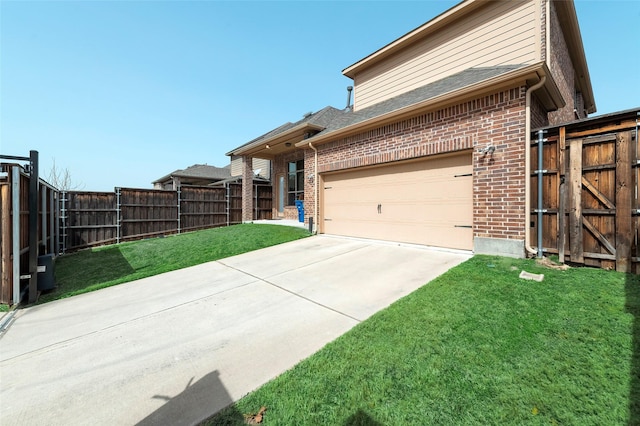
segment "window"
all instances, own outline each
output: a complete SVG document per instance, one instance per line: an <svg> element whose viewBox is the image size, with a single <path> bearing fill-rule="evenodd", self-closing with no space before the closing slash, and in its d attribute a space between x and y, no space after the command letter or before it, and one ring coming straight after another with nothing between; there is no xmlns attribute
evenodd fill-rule
<svg viewBox="0 0 640 426"><path fill-rule="evenodd" d="M295 200L302 200L304 197L304 160L299 160L297 161L288 163L288 182L287 205L295 205Z"/></svg>

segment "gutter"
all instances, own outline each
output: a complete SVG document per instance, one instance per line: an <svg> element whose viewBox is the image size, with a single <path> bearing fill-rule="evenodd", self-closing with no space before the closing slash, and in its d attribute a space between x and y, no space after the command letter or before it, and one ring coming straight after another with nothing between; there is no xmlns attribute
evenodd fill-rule
<svg viewBox="0 0 640 426"><path fill-rule="evenodd" d="M544 85L546 81L546 76L543 74L539 82L527 89L526 93L525 120L525 222L524 226L525 232L525 250L530 254L537 254L537 251L531 247L529 228L531 204L530 197L531 187L530 177L531 161L530 154L531 134L531 93ZM539 228L542 224L538 224Z"/></svg>

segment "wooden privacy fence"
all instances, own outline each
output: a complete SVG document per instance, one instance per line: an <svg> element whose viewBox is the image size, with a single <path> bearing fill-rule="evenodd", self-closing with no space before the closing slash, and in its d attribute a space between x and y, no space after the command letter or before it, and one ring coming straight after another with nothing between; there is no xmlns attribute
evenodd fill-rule
<svg viewBox="0 0 640 426"><path fill-rule="evenodd" d="M0 250L0 304L14 304L20 301L22 291L29 289L29 300L34 302L39 287L36 270L39 256L57 254L59 212L58 208L59 192L44 180L37 179L38 184L32 188L31 181L33 176L37 176L37 151L36 154L35 169L32 161L29 167L14 163L0 163L0 227L1 231ZM35 213L33 222L31 222L31 212ZM32 245L37 247L31 251Z"/></svg>
<svg viewBox="0 0 640 426"><path fill-rule="evenodd" d="M640 273L640 254L638 242L640 225L640 206L638 200L639 162L638 125L638 109L545 129L542 146L543 160L541 165L538 161L539 146L536 138L532 137L531 156L532 160L531 201L534 209L531 213L531 241L537 241L538 223L538 213L542 216L542 246L545 253L558 255L560 261L636 273ZM538 207L538 177L539 173L542 177L542 205Z"/></svg>
<svg viewBox="0 0 640 426"><path fill-rule="evenodd" d="M62 252L68 252L84 248L156 236L174 234L208 228L237 224L242 222L242 185L238 183L228 183L221 187L181 186L177 191L122 188L116 188L116 192L85 192L75 191L63 193L60 201L61 215ZM254 193L256 197L254 219L271 219L271 198L272 190L270 185L254 185Z"/></svg>

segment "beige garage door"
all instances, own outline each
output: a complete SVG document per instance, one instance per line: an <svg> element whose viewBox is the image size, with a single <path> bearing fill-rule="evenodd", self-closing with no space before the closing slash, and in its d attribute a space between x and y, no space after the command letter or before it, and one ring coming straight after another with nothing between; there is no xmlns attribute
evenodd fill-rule
<svg viewBox="0 0 640 426"><path fill-rule="evenodd" d="M329 234L378 239L468 250L472 249L472 225L473 221L472 198L472 159L470 154L436 158L423 161L402 163L386 166L326 175L322 187L322 232Z"/></svg>

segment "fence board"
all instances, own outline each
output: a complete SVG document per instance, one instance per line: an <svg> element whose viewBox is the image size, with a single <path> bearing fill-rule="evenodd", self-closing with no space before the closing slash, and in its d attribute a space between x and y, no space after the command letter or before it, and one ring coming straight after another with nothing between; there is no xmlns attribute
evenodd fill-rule
<svg viewBox="0 0 640 426"><path fill-rule="evenodd" d="M180 222L182 231L189 231L222 226L226 226L227 222L227 203L226 196L227 190L223 187L190 187L182 186L180 194Z"/></svg>
<svg viewBox="0 0 640 426"><path fill-rule="evenodd" d="M569 217L569 231L570 251L571 261L582 263L584 262L583 251L582 212L582 190L581 186L582 176L582 139L576 139L570 144L569 163L570 199L572 200L571 209Z"/></svg>
<svg viewBox="0 0 640 426"><path fill-rule="evenodd" d="M5 182L0 182L0 224L2 237L0 243L0 260L1 264L0 269L2 272L0 275L0 303L8 304L12 299L12 286L13 280L11 256L12 246L12 238L11 204L11 195L10 193L11 187L9 179Z"/></svg>
<svg viewBox="0 0 640 426"><path fill-rule="evenodd" d="M65 251L112 243L117 241L117 211L116 193L104 192L73 191L64 193L65 200L63 206L65 219L63 223L65 237L64 246Z"/></svg>
<svg viewBox="0 0 640 426"><path fill-rule="evenodd" d="M616 156L615 160L617 165L615 187L616 213L615 217L616 221L615 238L616 244L616 270L625 272L630 270L631 241L632 229L631 204L631 182L628 180L632 177L631 162L631 132L619 133L616 139Z"/></svg>
<svg viewBox="0 0 640 426"><path fill-rule="evenodd" d="M565 263L566 231L566 184L565 180L566 176L566 164L565 160L566 146L565 134L566 130L563 126L559 131L559 135L557 143L558 155L557 157L558 161L557 165L558 167L558 209L557 232L558 239L557 243L558 251L558 255L561 263Z"/></svg>
<svg viewBox="0 0 640 426"><path fill-rule="evenodd" d="M167 235L179 232L178 211L178 191L171 191L147 189L118 188L120 213L120 241L136 239L142 236Z"/></svg>
<svg viewBox="0 0 640 426"><path fill-rule="evenodd" d="M640 204L638 200L638 182L640 174L636 120L640 115L637 111L627 111L615 116L591 119L559 126L545 130L549 133L545 148L542 168L546 170L543 183L544 191L557 194L557 210L554 206L554 197L543 194L545 214L541 228L543 232L543 250L548 253L558 253L561 262L569 261L585 265L627 272L640 273L640 250L638 242L640 237ZM533 144L530 148L532 165L538 151ZM531 175L532 193L537 182L536 176ZM553 154L547 148L555 150Z"/></svg>
<svg viewBox="0 0 640 426"><path fill-rule="evenodd" d="M125 188L117 188L115 193L99 192L66 192L60 202L61 207L64 211L63 231L66 251L156 236L171 234L242 223L242 184L231 183L224 187L183 186L177 191ZM270 210L270 205L263 198L271 195L271 186L261 185L253 188L261 196L263 208ZM268 218L266 213L262 213L260 218Z"/></svg>

